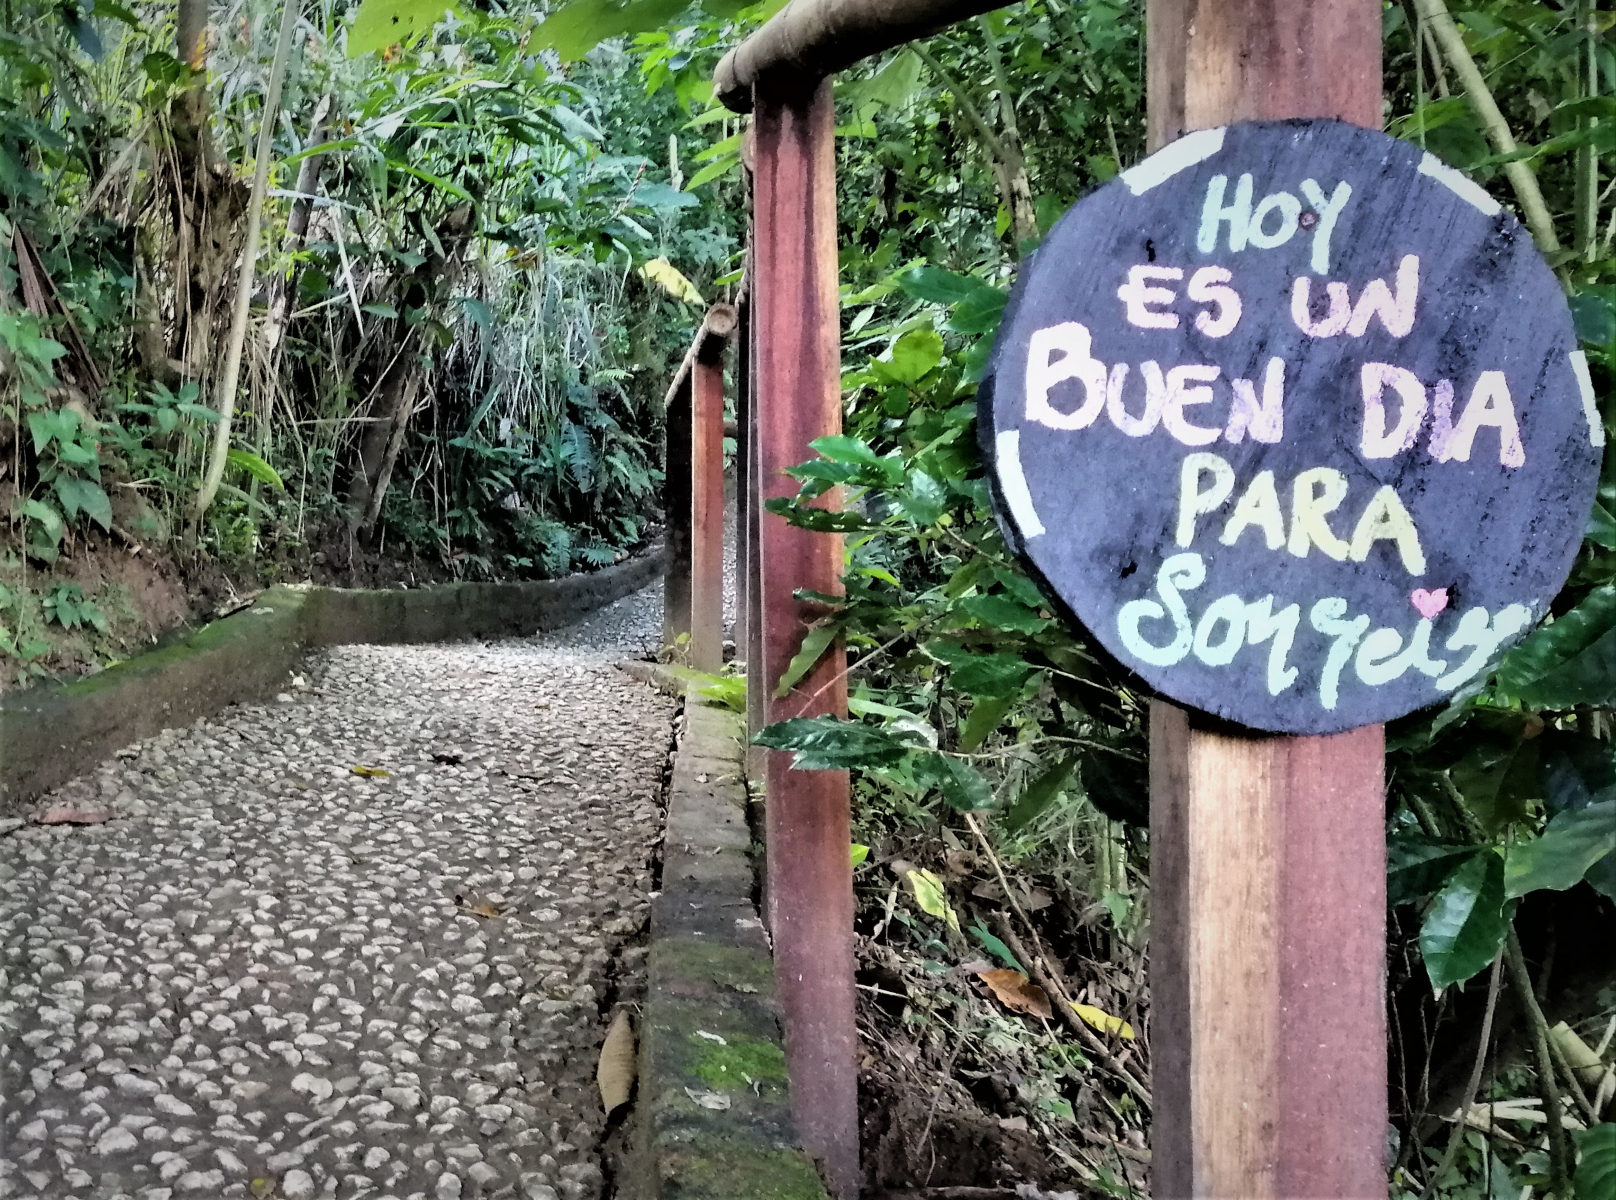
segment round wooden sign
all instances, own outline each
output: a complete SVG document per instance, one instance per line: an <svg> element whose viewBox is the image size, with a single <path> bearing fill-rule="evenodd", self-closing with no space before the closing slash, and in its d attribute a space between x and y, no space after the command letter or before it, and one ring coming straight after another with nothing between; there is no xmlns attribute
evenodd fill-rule
<svg viewBox="0 0 1616 1200"><path fill-rule="evenodd" d="M1564 294L1523 227L1481 188L1414 145L1336 121L1255 122L1193 133L1155 153L1073 206L1020 274L979 397L979 428L1002 526L1024 560L1111 654L1168 698L1260 730L1315 735L1386 720L1453 697L1537 622L1569 572L1591 509L1605 433Z"/></svg>

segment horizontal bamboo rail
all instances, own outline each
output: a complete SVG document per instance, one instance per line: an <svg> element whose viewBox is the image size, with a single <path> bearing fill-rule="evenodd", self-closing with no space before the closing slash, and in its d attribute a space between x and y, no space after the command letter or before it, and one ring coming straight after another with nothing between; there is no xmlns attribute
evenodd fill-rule
<svg viewBox="0 0 1616 1200"><path fill-rule="evenodd" d="M719 62L713 79L719 101L735 113L751 112L755 85L811 91L818 81L857 62L913 40L929 37L946 26L1005 6L1005 0L794 0Z"/></svg>

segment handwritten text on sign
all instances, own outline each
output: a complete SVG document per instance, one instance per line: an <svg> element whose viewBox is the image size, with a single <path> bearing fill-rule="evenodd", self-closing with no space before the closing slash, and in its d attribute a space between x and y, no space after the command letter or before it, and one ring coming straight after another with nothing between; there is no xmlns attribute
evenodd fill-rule
<svg viewBox="0 0 1616 1200"><path fill-rule="evenodd" d="M1591 506L1604 432L1562 291L1521 227L1478 186L1407 143L1334 121L1247 124L1188 135L1082 201L1056 226L1017 285L982 393L980 422L1006 529L1027 560L1108 650L1167 696L1254 727L1285 732L1328 732L1390 718L1444 699L1474 680L1538 619L1567 575Z"/></svg>

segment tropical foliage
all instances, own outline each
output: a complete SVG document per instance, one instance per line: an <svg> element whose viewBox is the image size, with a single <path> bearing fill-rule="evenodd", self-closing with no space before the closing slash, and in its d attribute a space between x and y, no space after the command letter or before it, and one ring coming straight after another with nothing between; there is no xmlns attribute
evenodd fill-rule
<svg viewBox="0 0 1616 1200"><path fill-rule="evenodd" d="M82 571L108 545L259 581L396 557L423 578L545 575L608 562L643 542L657 517L661 391L707 300L725 297L742 276L744 122L715 104L709 80L720 55L784 1L576 0L571 3L306 0L287 27L271 1L0 0L0 561L0 654L25 673L61 666L64 638L112 656L124 602ZM1066 1177L1124 1194L1140 1185L1149 1121L1148 875L1145 696L1069 627L1007 552L988 505L974 425L974 390L1018 264L1071 202L1144 154L1141 0L1026 0L850 70L837 83L846 429L797 470L803 494L775 512L847 538L846 595L814 597L822 614L781 684L843 639L851 655L851 719L783 724L762 735L806 766L853 768L867 1032L934 1064L948 1095L991 1114L997 1145L1029 1137ZM1609 1080L1578 1056L1609 1062L1616 987L1585 975L1616 901L1616 459L1609 459L1582 553L1549 621L1447 710L1415 715L1387 731L1397 1196L1594 1195L1611 1173ZM1391 0L1383 5L1388 129L1470 172L1526 221L1566 285L1609 424L1616 359L1616 13L1595 0ZM245 255L261 129L266 183L257 253ZM834 486L848 501L838 517L802 503ZM1036 1021L1046 983L1065 1028ZM250 282L246 322L233 320L241 275Z"/></svg>

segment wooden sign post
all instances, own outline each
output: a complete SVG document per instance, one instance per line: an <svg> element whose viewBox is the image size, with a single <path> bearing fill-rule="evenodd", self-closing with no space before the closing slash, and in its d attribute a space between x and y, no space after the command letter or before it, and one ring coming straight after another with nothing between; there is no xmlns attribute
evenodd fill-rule
<svg viewBox="0 0 1616 1200"><path fill-rule="evenodd" d="M1161 694L1151 714L1153 1196L1244 1200L1364 1200L1386 1194L1385 863L1382 721L1454 699L1539 620L1571 569L1596 483L1602 433L1564 295L1524 229L1478 186L1416 147L1379 133L1380 6L1373 0L1157 0L1148 9L1152 154L1076 204L1050 232L1015 286L979 396L978 428L1006 540L1092 639Z"/></svg>

